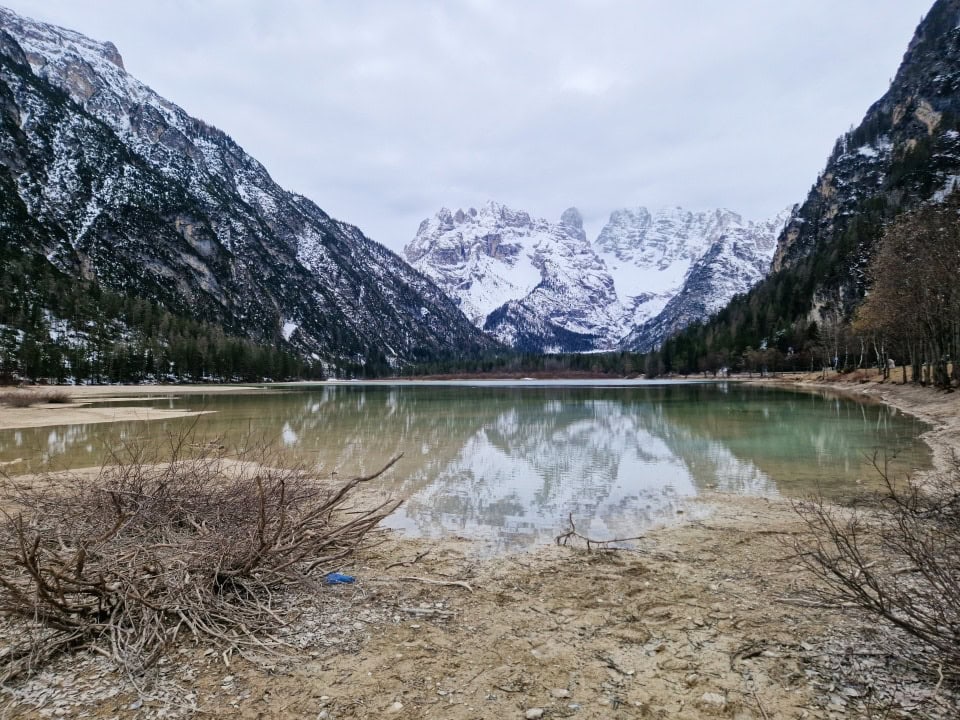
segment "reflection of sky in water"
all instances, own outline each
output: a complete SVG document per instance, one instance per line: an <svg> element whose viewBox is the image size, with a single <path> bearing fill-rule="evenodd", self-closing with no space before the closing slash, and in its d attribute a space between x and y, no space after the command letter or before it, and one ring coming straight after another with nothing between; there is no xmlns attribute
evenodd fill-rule
<svg viewBox="0 0 960 720"><path fill-rule="evenodd" d="M610 386L479 383L470 384L327 385L263 395L214 395L156 399L154 406L216 411L198 419L63 426L0 432L0 461L7 473L93 465L126 444L160 446L193 422L196 442L215 438L230 448L268 443L283 455L341 477L373 471L399 452L405 456L379 485L408 499L388 525L425 536L454 534L486 538L496 547L548 542L564 528L571 512L581 531L594 537L631 536L692 509L683 500L708 488L744 494L809 494L819 487L828 493L842 493L875 477L868 458L880 447L896 453L900 470L928 465L928 452L915 438L926 427L884 406L733 384Z"/></svg>

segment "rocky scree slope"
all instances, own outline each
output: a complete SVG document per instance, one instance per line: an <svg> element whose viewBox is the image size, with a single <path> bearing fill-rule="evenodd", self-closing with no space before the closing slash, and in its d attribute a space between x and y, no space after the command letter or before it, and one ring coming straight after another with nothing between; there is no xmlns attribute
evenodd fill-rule
<svg viewBox="0 0 960 720"><path fill-rule="evenodd" d="M310 200L281 189L258 163L224 133L192 117L128 74L115 47L61 28L35 22L0 7L0 184L4 185L5 242L16 243L70 275L93 280L106 288L150 299L180 314L218 322L228 331L331 363L373 356L395 364L445 354L477 352L492 346L430 281L354 227L331 218Z"/></svg>
<svg viewBox="0 0 960 720"><path fill-rule="evenodd" d="M477 326L514 348L533 352L609 350L658 342L663 334L707 317L733 296L753 286L766 272L785 215L763 223L748 222L728 210L694 213L676 207L652 211L642 208L615 210L594 244L587 240L580 214L574 207L564 212L558 224L534 217L491 201L479 209L451 211L445 208L422 223L415 238L404 248L407 259L442 288Z"/></svg>

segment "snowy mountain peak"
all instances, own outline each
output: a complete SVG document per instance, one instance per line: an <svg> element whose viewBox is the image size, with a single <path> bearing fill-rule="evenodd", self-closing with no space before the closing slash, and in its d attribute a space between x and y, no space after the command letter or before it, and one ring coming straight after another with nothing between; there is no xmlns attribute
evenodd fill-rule
<svg viewBox="0 0 960 720"><path fill-rule="evenodd" d="M122 58L116 46L111 41L99 42L74 31L25 18L4 7L0 7L0 24L16 35L24 46L31 46L27 51L31 66L43 65L54 57L70 54L96 63L105 60L123 70L124 66Z"/></svg>
<svg viewBox="0 0 960 720"><path fill-rule="evenodd" d="M477 209L451 211L445 208L422 223L415 238L405 248L406 259L440 286L475 324L509 345L532 351L609 349L619 346L624 338L635 341L637 328L655 317L684 289L693 269L718 263L717 282L698 281L698 287L710 293L703 307L713 311L736 292L741 292L765 274L783 218L758 223L744 222L739 214L724 209L695 213L676 207L651 210L641 207L616 210L594 244L587 240L580 211L569 207L555 224L492 201Z"/></svg>
<svg viewBox="0 0 960 720"><path fill-rule="evenodd" d="M676 273L679 267L686 267L681 285L677 290L663 293L658 297L640 300L633 306L634 328L622 342L623 347L644 352L655 348L671 335L693 322L704 320L722 309L733 296L747 291L766 276L769 271L778 236L791 216L792 208L787 208L768 220L757 222L742 220L740 216L729 211L716 211L708 224L704 227L710 241L705 251L697 256L679 256L671 270ZM647 273L655 272L648 268Z"/></svg>
<svg viewBox="0 0 960 720"><path fill-rule="evenodd" d="M643 207L616 209L597 238L595 248L609 269L630 325L640 324L659 313L670 299L679 292L691 268L725 234L743 225L739 214L723 209L694 213L679 207L668 207L651 210Z"/></svg>
<svg viewBox="0 0 960 720"><path fill-rule="evenodd" d="M454 299L470 320L499 339L531 349L544 350L560 346L587 349L611 345L610 328L617 324L610 312L618 306L610 277L585 236L581 214L574 208L565 211L557 224L490 200L478 210L441 210L432 218L425 220L404 252L409 262L437 283ZM524 324L536 324L541 328L532 333L517 332L516 321L507 318L525 317Z"/></svg>
<svg viewBox="0 0 960 720"><path fill-rule="evenodd" d="M583 231L583 218L579 210L575 207L570 207L562 213L560 220L561 224L574 228Z"/></svg>
<svg viewBox="0 0 960 720"><path fill-rule="evenodd" d="M741 215L728 210L719 209L707 212L692 212L679 207L668 207L650 210L644 207L619 209L611 213L610 219L598 237L596 243L601 252L615 255L623 259L636 257L636 253L647 254L647 263L655 257L674 256L679 254L694 255L712 242L730 226L742 222Z"/></svg>

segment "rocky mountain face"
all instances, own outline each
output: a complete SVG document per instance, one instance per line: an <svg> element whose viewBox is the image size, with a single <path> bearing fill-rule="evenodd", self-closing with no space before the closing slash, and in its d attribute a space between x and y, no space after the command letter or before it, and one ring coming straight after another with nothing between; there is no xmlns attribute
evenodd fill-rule
<svg viewBox="0 0 960 720"><path fill-rule="evenodd" d="M532 351L587 350L610 344L610 330L616 321L617 298L612 279L586 237L579 212L572 208L566 211L558 224L535 218L491 201L479 209L451 211L445 208L421 224L416 237L405 249L406 258L416 268L436 282L453 299L472 322L509 346Z"/></svg>
<svg viewBox="0 0 960 720"><path fill-rule="evenodd" d="M330 217L308 199L281 189L262 166L224 133L191 116L128 74L116 48L62 28L35 22L0 7L0 162L5 240L72 276L90 279L105 288L150 299L178 313L219 323L230 332L330 362L376 356L395 364L444 354L478 352L492 345L430 281L354 227Z"/></svg>
<svg viewBox="0 0 960 720"><path fill-rule="evenodd" d="M681 288L690 269L732 227L740 225L741 217L727 210L693 213L678 207L662 209L652 213L644 207L614 211L596 240L596 248L614 277L618 293L628 307L634 324L639 324L657 315Z"/></svg>
<svg viewBox="0 0 960 720"><path fill-rule="evenodd" d="M747 292L765 277L769 271L777 237L791 216L791 209L786 209L772 219L761 222L744 222L735 214L725 225L703 254L692 261L678 290L670 295L668 301L658 313L640 321L622 342L623 347L640 352L647 352L661 345L663 341L694 322L704 321L722 309L732 297Z"/></svg>
<svg viewBox="0 0 960 720"><path fill-rule="evenodd" d="M615 211L595 242L601 257L611 270L625 314L623 323L626 333L619 344L621 348L644 352L660 344L663 340L691 323L705 320L720 309L735 295L747 291L763 278L769 269L777 235L789 215L789 210L763 222L746 221L738 214L724 209L695 213L676 207L651 212L643 208Z"/></svg>
<svg viewBox="0 0 960 720"><path fill-rule="evenodd" d="M942 200L955 187L960 176L960 0L938 0L920 24L887 93L869 109L860 125L837 140L825 167L779 239L772 269L784 279L771 278L771 284L788 280L803 291L807 308L831 308L848 312L865 291L864 270L885 224L902 212L925 202Z"/></svg>
<svg viewBox="0 0 960 720"><path fill-rule="evenodd" d="M404 251L413 266L433 279L460 307L474 323L507 345L530 352L583 351L647 347L688 323L708 317L737 293L744 292L765 275L785 216L761 223L748 222L729 210L695 213L674 207L651 212L644 208L615 210L594 243L587 239L579 212L571 207L556 224L492 202L478 209L442 210L423 223Z"/></svg>

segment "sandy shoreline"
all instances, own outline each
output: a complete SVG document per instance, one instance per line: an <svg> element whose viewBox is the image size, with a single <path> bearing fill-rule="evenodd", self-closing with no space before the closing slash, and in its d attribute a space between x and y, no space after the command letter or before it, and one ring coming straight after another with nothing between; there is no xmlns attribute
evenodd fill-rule
<svg viewBox="0 0 960 720"><path fill-rule="evenodd" d="M767 720L779 718L957 717L957 700L942 688L935 692L936 674L904 664L897 649L902 637L847 607L824 606L811 591L812 579L794 557L794 542L802 542L806 529L788 501L714 494L691 500L711 508L709 516L648 532L635 551L606 553L552 546L508 556L481 558L473 542L454 538L438 541L407 539L389 532L341 569L357 577L356 585L325 589L319 596L292 596L303 609L303 620L288 629L302 646L292 658L265 666L235 657L229 667L207 647L186 643L137 690L104 660L91 655L64 659L41 677L2 691L13 715L42 716L58 708L103 718L127 714L136 706L138 717L188 717L199 713L237 717L374 718L712 718ZM878 399L934 425L925 437L941 470L960 447L960 394L891 384L798 382L792 386ZM158 392L158 388L129 388L123 396ZM113 387L92 389L120 396Z"/></svg>
<svg viewBox="0 0 960 720"><path fill-rule="evenodd" d="M92 423L163 420L198 415L206 411L173 410L142 406L102 407L98 405L115 400L129 400L133 398L155 399L209 393L253 393L270 392L251 386L218 385L149 386L144 385L118 385L114 386L72 386L61 388L76 401L68 404L40 404L24 408L0 407L0 430Z"/></svg>
<svg viewBox="0 0 960 720"><path fill-rule="evenodd" d="M0 430L80 424L93 424L132 421L147 421L178 418L202 414L206 411L173 410L144 407L94 407L87 405L60 405L41 405L28 408L0 408Z"/></svg>

